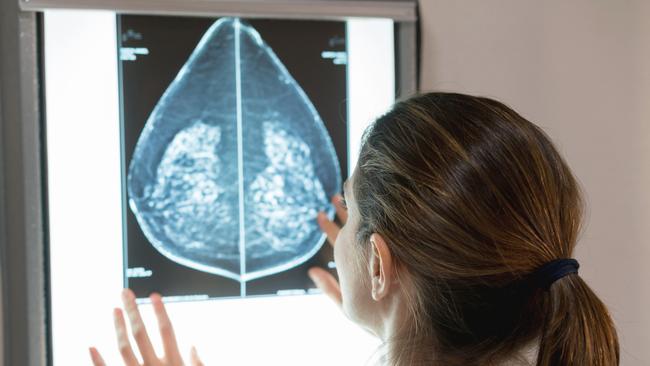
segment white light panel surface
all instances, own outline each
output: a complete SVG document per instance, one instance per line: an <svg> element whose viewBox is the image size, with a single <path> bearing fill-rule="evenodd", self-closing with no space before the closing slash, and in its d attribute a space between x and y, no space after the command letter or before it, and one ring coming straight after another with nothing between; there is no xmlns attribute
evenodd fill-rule
<svg viewBox="0 0 650 366"><path fill-rule="evenodd" d="M110 366L121 364L113 328L112 309L120 304L120 291L122 287L122 239L119 111L116 30L116 14L108 11L47 11L44 16L44 37L48 171L53 356L55 366L90 364L87 347L97 346ZM365 363L379 344L377 340L348 320L332 302L323 295L308 295L171 303L167 307L175 327L181 351L187 358L191 344L196 346L206 365L360 365ZM393 21L377 19L353 19L348 22L348 67L350 172L356 162L361 133L372 119L385 111L394 100ZM162 350L151 305L140 305L156 350Z"/></svg>

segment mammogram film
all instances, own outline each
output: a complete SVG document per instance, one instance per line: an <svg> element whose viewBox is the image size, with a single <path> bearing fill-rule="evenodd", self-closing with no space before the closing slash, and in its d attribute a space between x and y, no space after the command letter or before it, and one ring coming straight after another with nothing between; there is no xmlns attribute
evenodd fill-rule
<svg viewBox="0 0 650 366"><path fill-rule="evenodd" d="M318 113L306 95L271 49L248 23L237 18L220 18L209 28L151 113L138 140L130 163L127 180L129 204L147 238L157 250L172 260L195 269L245 281L281 272L303 263L319 250L325 239L315 220L318 211L325 211L331 219L335 212L328 199L340 189L340 169L332 142Z"/></svg>

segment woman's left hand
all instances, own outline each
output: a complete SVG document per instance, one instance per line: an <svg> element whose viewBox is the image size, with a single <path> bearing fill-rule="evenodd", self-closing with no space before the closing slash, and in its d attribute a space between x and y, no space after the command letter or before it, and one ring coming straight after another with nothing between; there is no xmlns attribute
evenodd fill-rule
<svg viewBox="0 0 650 366"><path fill-rule="evenodd" d="M124 289L122 293L122 301L130 322L132 332L145 366L180 366L184 363L179 351L172 324L168 316L160 295L155 293L150 295L162 340L165 355L160 359L155 353L135 300L135 294L129 289ZM115 307L113 313L119 351L126 366L137 366L141 365L136 357L129 340L127 329L122 309ZM94 366L106 366L105 362L96 348L90 347L90 355ZM196 349L192 346L190 361L190 366L204 366L197 354Z"/></svg>

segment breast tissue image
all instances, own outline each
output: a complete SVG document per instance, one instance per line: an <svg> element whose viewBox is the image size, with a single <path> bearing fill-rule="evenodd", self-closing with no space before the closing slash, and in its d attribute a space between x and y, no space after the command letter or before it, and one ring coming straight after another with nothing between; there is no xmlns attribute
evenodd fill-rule
<svg viewBox="0 0 650 366"><path fill-rule="evenodd" d="M127 186L130 207L146 237L159 252L177 263L199 270L242 281L268 276L294 267L308 260L321 248L326 238L316 223L317 211L325 211L332 220L335 211L329 199L341 187L341 174L334 146L315 107L272 50L253 27L238 18L220 18L207 30L193 52L153 109L139 137L128 169Z"/></svg>

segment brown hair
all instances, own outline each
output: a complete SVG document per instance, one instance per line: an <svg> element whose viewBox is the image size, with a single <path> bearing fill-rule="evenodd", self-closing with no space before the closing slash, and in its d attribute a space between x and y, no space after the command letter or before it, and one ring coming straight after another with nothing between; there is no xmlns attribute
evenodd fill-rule
<svg viewBox="0 0 650 366"><path fill-rule="evenodd" d="M397 276L407 299L409 321L387 345L391 348L389 364L398 365L492 365L507 359L528 342L540 339L537 366L575 365L606 366L619 364L619 346L615 327L606 307L579 275L573 274L557 280L548 291L523 285L528 275L550 260L571 257L582 226L584 203L579 186L569 168L544 131L500 102L488 98L450 93L426 93L397 102L389 112L379 118L364 133L353 190L360 214L357 242L367 248L371 233L379 233L387 242L396 263Z"/></svg>

